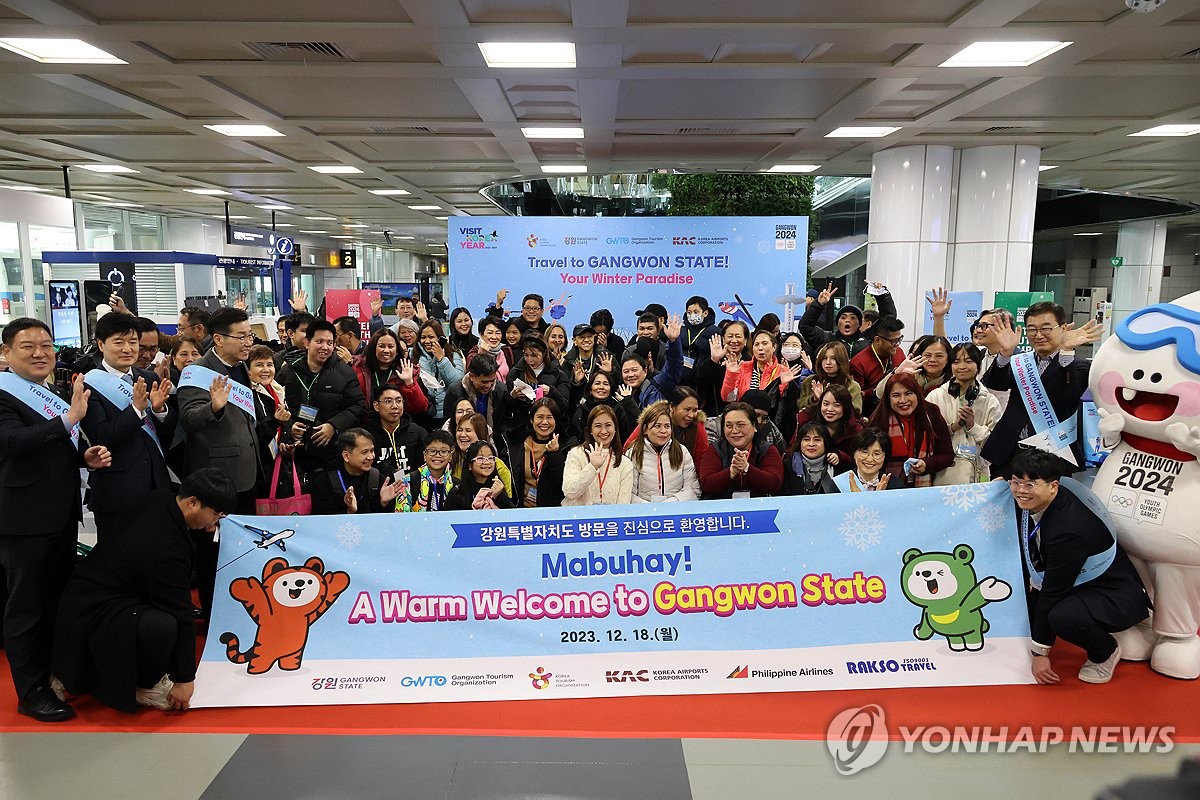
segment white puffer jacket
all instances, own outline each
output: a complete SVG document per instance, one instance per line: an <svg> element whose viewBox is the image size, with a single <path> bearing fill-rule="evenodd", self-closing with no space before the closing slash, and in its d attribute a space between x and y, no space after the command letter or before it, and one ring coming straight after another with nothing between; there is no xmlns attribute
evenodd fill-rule
<svg viewBox="0 0 1200 800"><path fill-rule="evenodd" d="M656 449L648 440L644 444L643 459L640 465L633 461L632 447L625 453L635 468L632 503L655 502L655 496L660 496L666 501L685 501L698 500L701 494L698 477L692 457L686 447L682 447L683 459L678 469L672 467L668 452L670 441L660 449Z"/></svg>

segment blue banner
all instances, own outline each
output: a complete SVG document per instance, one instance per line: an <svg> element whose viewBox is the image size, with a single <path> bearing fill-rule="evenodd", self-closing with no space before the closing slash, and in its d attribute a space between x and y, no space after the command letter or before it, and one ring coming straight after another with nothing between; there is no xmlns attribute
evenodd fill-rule
<svg viewBox="0 0 1200 800"><path fill-rule="evenodd" d="M522 296L532 292L545 297L544 318L563 324L569 332L576 324L588 322L592 311L607 307L614 316L618 333L636 329L635 312L651 302L663 304L670 313L683 315L686 299L694 295L705 296L720 319L742 319L753 329L758 318L769 312L784 317L785 307L775 299L788 294L787 285L806 286L808 217L576 217L453 217L447 225L452 304L465 306L477 317L502 287L511 290L505 306L513 317L520 314Z"/></svg>
<svg viewBox="0 0 1200 800"><path fill-rule="evenodd" d="M951 344L968 343L972 341L971 326L977 321L983 310L983 291L952 291L947 294L952 304L944 321L946 336ZM926 301L924 310L924 326L921 332L925 335L932 335L934 320L930 304L932 292L925 292Z"/></svg>
<svg viewBox="0 0 1200 800"><path fill-rule="evenodd" d="M319 517L230 518L223 523L214 613L192 704L218 706L414 702L649 694L714 693L1029 682L1028 627L1013 504L1006 485L999 482L885 492L668 504L671 513L644 515L645 506Z"/></svg>

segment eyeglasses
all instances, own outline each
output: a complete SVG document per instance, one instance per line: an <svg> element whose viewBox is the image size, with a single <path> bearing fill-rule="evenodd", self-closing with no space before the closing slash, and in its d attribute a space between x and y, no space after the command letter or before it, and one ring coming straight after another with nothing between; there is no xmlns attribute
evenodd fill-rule
<svg viewBox="0 0 1200 800"><path fill-rule="evenodd" d="M544 308L541 306L536 306L527 305L523 306L523 311L540 311Z"/></svg>
<svg viewBox="0 0 1200 800"><path fill-rule="evenodd" d="M1055 330L1062 325L1044 325L1042 326L1027 326L1026 331L1028 338L1032 339L1036 336L1041 337L1048 337Z"/></svg>
<svg viewBox="0 0 1200 800"><path fill-rule="evenodd" d="M428 449L424 451L427 456L442 458L449 457L452 452L448 449Z"/></svg>
<svg viewBox="0 0 1200 800"><path fill-rule="evenodd" d="M900 344L903 340L903 335L892 338L883 336L876 337L891 344L896 345Z"/></svg>
<svg viewBox="0 0 1200 800"><path fill-rule="evenodd" d="M723 427L727 430L744 430L754 427L750 422L725 422Z"/></svg>
<svg viewBox="0 0 1200 800"><path fill-rule="evenodd" d="M1022 481L1010 478L1008 482L1011 488L1026 491L1030 491L1041 485L1046 483L1046 481L1039 479L1032 481Z"/></svg>
<svg viewBox="0 0 1200 800"><path fill-rule="evenodd" d="M235 339L241 342L244 342L253 338L253 333L247 333L235 335L224 333L216 333L215 335L221 336L227 338Z"/></svg>
<svg viewBox="0 0 1200 800"><path fill-rule="evenodd" d="M974 327L979 330L985 331L992 327L995 327L995 323L985 322L977 322Z"/></svg>
<svg viewBox="0 0 1200 800"><path fill-rule="evenodd" d="M495 456L478 456L473 459L473 461L483 464L488 464L493 463L497 460Z"/></svg>

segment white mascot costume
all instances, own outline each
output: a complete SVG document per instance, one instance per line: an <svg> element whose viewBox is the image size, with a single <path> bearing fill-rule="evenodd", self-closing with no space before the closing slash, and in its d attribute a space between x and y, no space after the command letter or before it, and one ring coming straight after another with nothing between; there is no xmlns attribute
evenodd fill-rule
<svg viewBox="0 0 1200 800"><path fill-rule="evenodd" d="M1090 388L1101 418L1100 429L1104 447L1113 449L1099 470L1092 488L1111 513L1121 545L1136 562L1154 602L1153 620L1117 635L1124 659L1150 660L1153 670L1182 680L1200 677L1200 479L1200 313L1200 291L1171 302L1140 309L1118 324L1114 335L1101 346L1090 368Z"/></svg>

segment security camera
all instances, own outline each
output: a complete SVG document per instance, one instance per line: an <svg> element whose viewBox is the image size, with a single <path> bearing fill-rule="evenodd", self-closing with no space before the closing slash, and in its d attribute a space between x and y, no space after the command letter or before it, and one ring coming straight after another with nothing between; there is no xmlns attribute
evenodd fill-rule
<svg viewBox="0 0 1200 800"><path fill-rule="evenodd" d="M1149 13L1156 10L1162 6L1166 0L1125 0L1126 7L1136 13Z"/></svg>
<svg viewBox="0 0 1200 800"><path fill-rule="evenodd" d="M393 231L389 229L386 229L382 232L386 242L390 247L393 243L392 235Z"/></svg>

